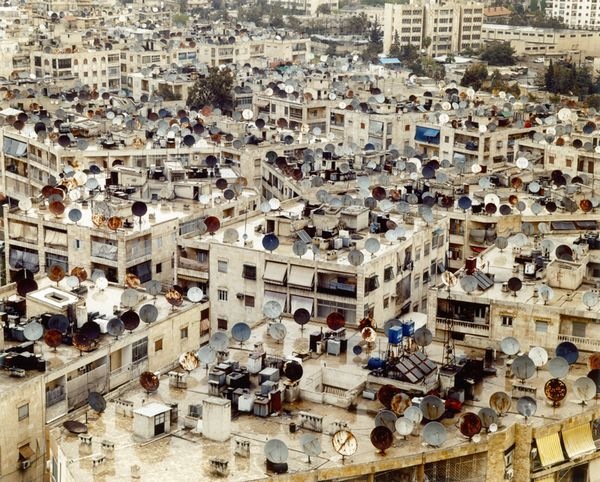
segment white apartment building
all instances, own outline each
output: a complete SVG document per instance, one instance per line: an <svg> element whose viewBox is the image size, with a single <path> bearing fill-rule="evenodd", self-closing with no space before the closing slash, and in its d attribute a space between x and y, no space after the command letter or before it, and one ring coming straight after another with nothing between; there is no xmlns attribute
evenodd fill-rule
<svg viewBox="0 0 600 482"><path fill-rule="evenodd" d="M600 24L600 4L595 0L552 0L547 2L546 7L546 12L550 17L561 19L568 27L593 28Z"/></svg>
<svg viewBox="0 0 600 482"><path fill-rule="evenodd" d="M339 8L339 0L269 0L269 4L277 4L287 10L297 11L299 13L303 13L306 15L315 16L317 13L317 9L322 5L328 5L332 11Z"/></svg>
<svg viewBox="0 0 600 482"><path fill-rule="evenodd" d="M483 21L483 4L476 2L425 2L421 0L414 0L407 4L386 4L384 16L384 37L383 46L384 53L388 53L397 31L401 46L412 45L420 49L426 49L428 54L435 56L459 52L468 48L478 48L481 43L481 32Z"/></svg>

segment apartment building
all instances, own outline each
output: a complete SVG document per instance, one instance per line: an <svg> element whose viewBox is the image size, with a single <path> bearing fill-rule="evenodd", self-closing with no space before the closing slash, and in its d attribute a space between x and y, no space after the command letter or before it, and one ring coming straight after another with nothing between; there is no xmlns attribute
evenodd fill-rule
<svg viewBox="0 0 600 482"><path fill-rule="evenodd" d="M468 49L478 49L482 42L481 32L483 21L483 4L476 2L428 2L416 0L406 4L386 4L385 9L383 30L384 34L383 43L383 52L387 54L397 32L401 47L411 45L424 50L434 57L450 53L456 53Z"/></svg>
<svg viewBox="0 0 600 482"><path fill-rule="evenodd" d="M277 4L282 8L295 14L311 16L316 16L318 8L322 5L327 5L332 10L337 10L339 7L339 0L269 0L269 4Z"/></svg>
<svg viewBox="0 0 600 482"><path fill-rule="evenodd" d="M600 9L596 0L584 0L580 1L566 0L552 0L546 3L546 14L554 18L559 19L570 28L588 28L593 29L600 24Z"/></svg>

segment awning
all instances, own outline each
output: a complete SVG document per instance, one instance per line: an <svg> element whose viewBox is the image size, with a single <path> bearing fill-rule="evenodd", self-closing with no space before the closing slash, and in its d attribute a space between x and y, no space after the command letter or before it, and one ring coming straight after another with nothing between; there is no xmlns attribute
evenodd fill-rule
<svg viewBox="0 0 600 482"><path fill-rule="evenodd" d="M571 459L595 452L596 448L593 439L590 424L586 422L585 424L569 429L563 430L562 432L565 449L568 455Z"/></svg>
<svg viewBox="0 0 600 482"><path fill-rule="evenodd" d="M207 318L203 319L202 319L200 323L200 327L201 331L206 331L210 330L210 320Z"/></svg>
<svg viewBox="0 0 600 482"><path fill-rule="evenodd" d="M453 161L466 161L466 155L463 155L465 154L455 152L453 155Z"/></svg>
<svg viewBox="0 0 600 482"><path fill-rule="evenodd" d="M31 448L29 444L27 444L20 447L19 448L19 453L22 458L27 460L33 458L35 455L35 453Z"/></svg>
<svg viewBox="0 0 600 482"><path fill-rule="evenodd" d="M9 223L9 237L14 238L19 238L23 237L24 231L24 227L23 223L15 222L11 220Z"/></svg>
<svg viewBox="0 0 600 482"><path fill-rule="evenodd" d="M36 274L39 270L39 257L37 253L28 252L12 247L10 251L9 258L9 264L11 269L19 270L22 269L27 269Z"/></svg>
<svg viewBox="0 0 600 482"><path fill-rule="evenodd" d="M313 299L311 298L304 297L292 295L291 298L291 313L293 314L298 309L303 308L307 310L312 316L313 312Z"/></svg>
<svg viewBox="0 0 600 482"><path fill-rule="evenodd" d="M439 129L435 129L424 127L417 126L415 134L415 140L432 144L439 144L440 140L439 137L440 133Z"/></svg>
<svg viewBox="0 0 600 482"><path fill-rule="evenodd" d="M306 288L312 289L314 282L314 272L313 268L301 266L292 265L290 269L290 274L288 282L288 285L297 287Z"/></svg>
<svg viewBox="0 0 600 482"><path fill-rule="evenodd" d="M3 151L4 153L15 157L22 157L26 154L27 150L27 143L19 141L15 139L5 138L4 137Z"/></svg>
<svg viewBox="0 0 600 482"><path fill-rule="evenodd" d="M560 436L558 432L542 437L536 437L536 443L541 463L542 466L547 467L564 461L565 459L561 445Z"/></svg>
<svg viewBox="0 0 600 482"><path fill-rule="evenodd" d="M551 474L553 475L546 476L538 479L534 479L534 482L555 482L555 474Z"/></svg>
<svg viewBox="0 0 600 482"><path fill-rule="evenodd" d="M580 230L597 230L598 228L597 221L593 220L578 220L580 221L575 221L575 226Z"/></svg>
<svg viewBox="0 0 600 482"><path fill-rule="evenodd" d="M384 65L391 64L399 64L401 63L399 59L397 58L394 57L390 58L381 58L380 57L379 62Z"/></svg>
<svg viewBox="0 0 600 482"><path fill-rule="evenodd" d="M66 232L55 231L55 230L46 229L45 236L45 244L50 245L67 246L67 236Z"/></svg>
<svg viewBox="0 0 600 482"><path fill-rule="evenodd" d="M551 224L551 229L555 231L570 230L576 230L575 224L573 222L569 221L552 221Z"/></svg>
<svg viewBox="0 0 600 482"><path fill-rule="evenodd" d="M95 257L116 261L117 259L117 246L99 242L92 241L91 250L91 255Z"/></svg>
<svg viewBox="0 0 600 482"><path fill-rule="evenodd" d="M270 301L277 301L281 305L283 312L286 312L287 301L287 297L286 293L282 293L270 291L264 291L263 305Z"/></svg>
<svg viewBox="0 0 600 482"><path fill-rule="evenodd" d="M286 280L287 270L287 266L286 264L267 261L266 264L263 279L264 280L271 283L276 284L284 285Z"/></svg>

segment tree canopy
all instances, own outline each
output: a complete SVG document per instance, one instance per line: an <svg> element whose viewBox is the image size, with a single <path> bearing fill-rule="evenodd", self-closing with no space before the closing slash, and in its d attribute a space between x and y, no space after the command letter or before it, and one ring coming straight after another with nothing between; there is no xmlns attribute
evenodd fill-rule
<svg viewBox="0 0 600 482"><path fill-rule="evenodd" d="M517 62L514 56L515 51L508 42L492 42L484 48L481 54L481 59L492 65L499 66L506 66L513 65Z"/></svg>
<svg viewBox="0 0 600 482"><path fill-rule="evenodd" d="M581 99L586 96L594 93L598 91L598 86L594 84L590 70L585 66L578 66L574 63L567 60L553 61L551 60L544 74L543 81L545 89L549 92L559 94L576 95Z"/></svg>
<svg viewBox="0 0 600 482"><path fill-rule="evenodd" d="M214 108L218 108L225 112L231 112L233 109L233 90L234 77L232 71L228 68L221 69L218 67L209 67L207 75L198 79L190 89L187 101L187 105L193 108L200 108L208 105Z"/></svg>
<svg viewBox="0 0 600 482"><path fill-rule="evenodd" d="M471 87L476 90L476 91L480 89L484 81L488 78L488 74L487 67L483 64L472 64L467 67L461 80L460 85L466 87Z"/></svg>

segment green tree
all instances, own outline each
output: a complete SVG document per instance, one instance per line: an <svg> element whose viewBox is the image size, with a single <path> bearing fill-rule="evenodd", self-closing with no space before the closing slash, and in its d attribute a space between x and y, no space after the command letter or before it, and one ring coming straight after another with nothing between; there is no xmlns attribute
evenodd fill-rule
<svg viewBox="0 0 600 482"><path fill-rule="evenodd" d="M225 113L232 112L233 108L233 89L234 77L232 71L228 68L221 69L218 67L209 67L207 76L198 78L194 84L190 89L187 100L187 105L193 108L200 108L204 106L210 106L221 109Z"/></svg>
<svg viewBox="0 0 600 482"><path fill-rule="evenodd" d="M350 34L364 34L368 30L369 22L367 15L363 11L359 15L355 15L348 18L347 23L347 32Z"/></svg>
<svg viewBox="0 0 600 482"><path fill-rule="evenodd" d="M432 43L432 41L431 37L424 37L422 42L422 46L426 51Z"/></svg>
<svg viewBox="0 0 600 482"><path fill-rule="evenodd" d="M590 108L595 108L596 110L600 110L600 95L596 94L591 95L586 98L585 99L585 105Z"/></svg>
<svg viewBox="0 0 600 482"><path fill-rule="evenodd" d="M503 66L514 65L516 61L514 54L515 52L508 42L492 42L485 47L481 54L481 59L492 65Z"/></svg>
<svg viewBox="0 0 600 482"><path fill-rule="evenodd" d="M445 63L450 64L448 63L453 63L456 61L455 57L453 53L448 53L446 56Z"/></svg>
<svg viewBox="0 0 600 482"><path fill-rule="evenodd" d="M188 15L182 13L179 13L172 15L172 22L177 25L186 25L189 19Z"/></svg>
<svg viewBox="0 0 600 482"><path fill-rule="evenodd" d="M486 79L487 79L488 75L487 67L483 64L472 64L467 67L463 76L460 83L461 86L474 88L475 90L479 90Z"/></svg>
<svg viewBox="0 0 600 482"><path fill-rule="evenodd" d="M399 58L401 54L401 47L398 32L399 31L395 30L393 36L392 42L389 49L388 55L391 57Z"/></svg>
<svg viewBox="0 0 600 482"><path fill-rule="evenodd" d="M538 0L530 0L529 10L534 12L539 11L540 7L539 2Z"/></svg>
<svg viewBox="0 0 600 482"><path fill-rule="evenodd" d="M586 96L594 93L595 87L590 70L585 66L576 66L573 62L566 60L562 60L554 62L551 60L543 76L544 87L549 92L555 94L560 94L575 95L582 99Z"/></svg>
<svg viewBox="0 0 600 482"><path fill-rule="evenodd" d="M376 21L371 24L371 26L369 30L369 39L370 43L377 44L381 44L382 42L383 36L383 32L381 28L379 23Z"/></svg>

